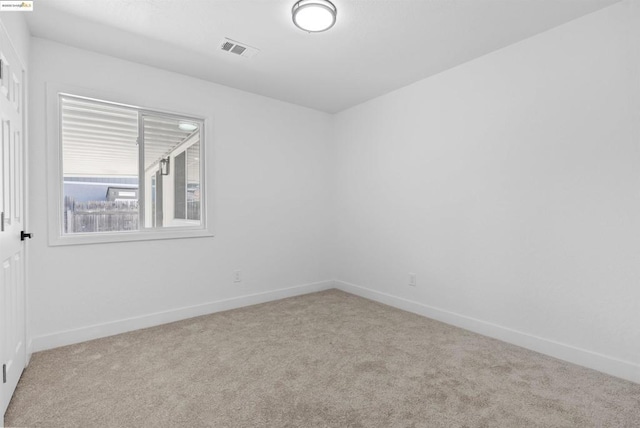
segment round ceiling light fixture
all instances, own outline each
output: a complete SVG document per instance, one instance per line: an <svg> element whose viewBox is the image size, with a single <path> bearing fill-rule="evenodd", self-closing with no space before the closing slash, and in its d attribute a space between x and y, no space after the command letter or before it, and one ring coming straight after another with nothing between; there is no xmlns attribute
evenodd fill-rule
<svg viewBox="0 0 640 428"><path fill-rule="evenodd" d="M335 24L336 20L337 10L334 4L327 0L300 0L294 4L292 11L292 16L294 24L299 28L308 32L322 32L328 30Z"/></svg>
<svg viewBox="0 0 640 428"><path fill-rule="evenodd" d="M178 124L178 128L181 130L189 132L196 131L194 130L198 129L198 125L194 123L190 122L180 121Z"/></svg>

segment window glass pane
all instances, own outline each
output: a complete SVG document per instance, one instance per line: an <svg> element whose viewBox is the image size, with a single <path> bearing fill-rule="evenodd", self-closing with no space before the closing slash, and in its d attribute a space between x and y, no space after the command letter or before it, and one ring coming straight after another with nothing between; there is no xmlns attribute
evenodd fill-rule
<svg viewBox="0 0 640 428"><path fill-rule="evenodd" d="M63 184L63 234L130 231L138 229L138 150L137 146L138 124L138 112L134 109L63 95L60 99Z"/></svg>
<svg viewBox="0 0 640 428"><path fill-rule="evenodd" d="M187 149L187 218L190 220L200 220L200 141L199 140Z"/></svg>
<svg viewBox="0 0 640 428"><path fill-rule="evenodd" d="M186 219L186 195L187 191L186 180L186 158L185 151L175 156L174 182L174 188L175 202L174 215L176 219Z"/></svg>
<svg viewBox="0 0 640 428"><path fill-rule="evenodd" d="M200 143L203 121L187 117L150 111L71 95L59 94L63 183L62 234L83 234L103 232L125 232L154 229L203 226L200 202L202 160Z"/></svg>
<svg viewBox="0 0 640 428"><path fill-rule="evenodd" d="M166 114L145 113L141 116L143 130L145 201L145 222L145 228L161 228L200 225L200 207L199 203L200 193L200 136L201 122L193 120L186 121L182 118ZM199 202L195 204L194 194ZM188 164L191 159L194 165ZM189 206L194 212L188 211Z"/></svg>

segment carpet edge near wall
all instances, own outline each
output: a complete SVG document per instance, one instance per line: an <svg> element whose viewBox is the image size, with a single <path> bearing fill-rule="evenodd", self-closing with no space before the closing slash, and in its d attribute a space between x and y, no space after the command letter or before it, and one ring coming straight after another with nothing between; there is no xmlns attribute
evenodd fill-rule
<svg viewBox="0 0 640 428"><path fill-rule="evenodd" d="M640 384L640 365L633 362L621 360L616 358L523 332L435 307L344 281L333 279L334 287L345 292L413 313L508 343L571 363Z"/></svg>
<svg viewBox="0 0 640 428"><path fill-rule="evenodd" d="M290 287L239 296L210 302L173 309L112 321L81 327L75 329L65 330L29 338L27 350L29 359L33 353L87 341L157 326L191 318L287 298L336 288L333 280L324 280Z"/></svg>
<svg viewBox="0 0 640 428"><path fill-rule="evenodd" d="M27 358L36 352L156 326L190 318L321 291L333 288L426 317L556 358L640 384L640 364L621 360L616 358L530 334L414 301L337 279L332 279L258 293L251 294L185 307L77 328L35 337L28 339Z"/></svg>

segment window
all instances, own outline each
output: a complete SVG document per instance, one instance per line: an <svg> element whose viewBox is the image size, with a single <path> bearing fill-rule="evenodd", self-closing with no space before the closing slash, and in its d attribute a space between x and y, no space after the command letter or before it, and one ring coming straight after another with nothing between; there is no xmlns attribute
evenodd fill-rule
<svg viewBox="0 0 640 428"><path fill-rule="evenodd" d="M59 170L58 208L59 232L49 237L52 244L80 243L199 236L212 236L206 227L206 208L204 186L204 120L200 118L167 113L64 93L57 93L59 128L58 157L60 161Z"/></svg>

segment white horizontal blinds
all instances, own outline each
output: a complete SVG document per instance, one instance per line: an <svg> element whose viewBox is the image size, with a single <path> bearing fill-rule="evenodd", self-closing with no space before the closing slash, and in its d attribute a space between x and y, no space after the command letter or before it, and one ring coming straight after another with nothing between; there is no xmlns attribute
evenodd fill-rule
<svg viewBox="0 0 640 428"><path fill-rule="evenodd" d="M71 96L60 95L61 113L61 131L63 154L63 170L65 176L138 176L138 149L137 145L138 129L138 114L135 109Z"/></svg>
<svg viewBox="0 0 640 428"><path fill-rule="evenodd" d="M152 168L156 168L160 160L167 157L191 135L194 131L186 131L179 129L179 120L169 117L157 115L144 115L144 131L145 171Z"/></svg>

